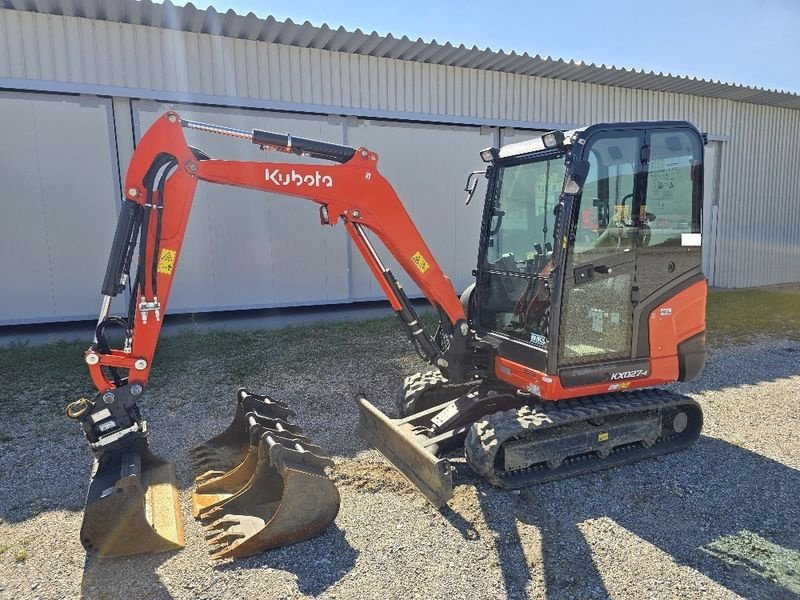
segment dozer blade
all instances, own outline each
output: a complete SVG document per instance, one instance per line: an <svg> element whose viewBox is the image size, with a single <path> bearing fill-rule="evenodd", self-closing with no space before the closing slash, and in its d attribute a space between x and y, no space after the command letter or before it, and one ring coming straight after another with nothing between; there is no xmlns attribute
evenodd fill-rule
<svg viewBox="0 0 800 600"><path fill-rule="evenodd" d="M158 553L182 548L184 544L184 534L175 475L175 465L158 458L149 451L145 444L96 461L90 483L81 531L81 540L87 552L103 557L109 557L145 553Z"/></svg>
<svg viewBox="0 0 800 600"><path fill-rule="evenodd" d="M226 458L241 456L240 462L226 471L205 471L196 479L197 487L193 497L193 514L203 522L213 559L240 558L273 548L298 542L319 534L326 529L338 514L340 497L335 485L326 475L325 469L334 465L320 448L301 435L299 428L288 424L280 418L272 419L261 416L254 411L245 410L240 418L239 410L247 396L240 392L235 423L238 418L242 428L238 434L228 429L224 445L229 449L236 434L236 452L227 451Z"/></svg>
<svg viewBox="0 0 800 600"><path fill-rule="evenodd" d="M253 415L256 419L272 421L264 424L269 425L279 421L284 429L296 433L301 432L300 428L286 422L287 419L293 417L294 413L282 402L273 400L265 396L253 394L241 388L237 391L237 406L233 420L223 432L188 452L199 477L210 478L218 476L232 469L242 462L247 455L250 444L248 415Z"/></svg>
<svg viewBox="0 0 800 600"><path fill-rule="evenodd" d="M359 420L358 431L361 437L375 448L399 470L401 474L420 490L431 503L438 508L444 506L453 495L452 471L448 460L437 456L441 449L438 442L446 442L414 433L416 428L428 425L432 415L438 414L442 407L435 407L403 419L390 419L361 395L359 400Z"/></svg>

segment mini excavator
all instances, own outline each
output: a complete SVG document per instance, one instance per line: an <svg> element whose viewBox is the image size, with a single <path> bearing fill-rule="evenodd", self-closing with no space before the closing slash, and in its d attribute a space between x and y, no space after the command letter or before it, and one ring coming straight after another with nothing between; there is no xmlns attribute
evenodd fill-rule
<svg viewBox="0 0 800 600"><path fill-rule="evenodd" d="M700 436L703 411L691 398L656 386L697 378L705 363L705 311L707 284L701 270L701 221L704 138L691 124L677 121L599 124L571 131L553 131L532 139L480 152L486 167L469 175L465 189L469 204L481 176L488 180L474 281L460 296L442 271L391 185L379 172L376 152L261 130L241 130L187 120L170 111L156 120L137 145L126 176L125 193L102 289L103 300L94 340L84 355L97 395L68 404L67 415L80 422L95 457L80 541L90 553L105 556L173 550L184 544L174 465L154 456L147 444L148 428L137 406L145 391L197 184L202 181L304 198L318 204L323 226L341 222L381 286L416 350L434 369L407 377L398 393L398 418L389 418L360 396L358 431L438 508L452 498L453 482L449 454L463 447L467 464L496 487L510 489L589 472L688 447ZM318 535L335 519L341 499L326 471L332 460L305 436L286 403L242 389L237 392L235 418L226 430L190 452L197 470L192 513L203 522L214 559L241 557ZM270 150L326 161L309 164L218 160L186 144L184 129L237 137ZM376 235L430 302L438 316L438 328L431 334L394 274L383 264L366 232ZM112 299L128 291L127 317L111 316ZM125 333L122 348L112 348L107 334L112 327Z"/></svg>

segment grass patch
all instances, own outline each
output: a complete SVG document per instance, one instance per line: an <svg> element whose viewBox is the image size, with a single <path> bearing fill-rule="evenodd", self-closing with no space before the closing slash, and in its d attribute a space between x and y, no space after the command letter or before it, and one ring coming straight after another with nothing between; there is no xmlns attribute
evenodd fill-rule
<svg viewBox="0 0 800 600"><path fill-rule="evenodd" d="M29 556L28 550L23 548L16 551L14 557L15 562L20 563L25 562Z"/></svg>
<svg viewBox="0 0 800 600"><path fill-rule="evenodd" d="M233 331L193 331L165 336L160 340L154 359L155 363L149 384L150 389L156 389L200 372L207 383L233 386L255 381L262 377L275 381L319 372L321 363L335 363L340 356L352 357L377 355L386 356L387 360L412 354L411 348L394 316L387 318L265 330ZM39 346L15 344L0 350L0 422L9 420L19 412L21 403L27 403L35 424L47 429L57 424L59 428L68 428L72 425L63 417L66 404L82 396L90 397L95 393L82 356L90 340L73 342L60 342ZM0 442L10 441L13 437L10 432L0 430Z"/></svg>
<svg viewBox="0 0 800 600"><path fill-rule="evenodd" d="M419 366L412 349L395 317L390 315L385 318L293 327L271 330L225 331L192 331L166 336L159 342L150 388L160 387L182 377L192 377L199 371L209 383L236 386L264 377L272 381L317 373L326 365L334 364L343 356L358 364L359 357L387 357L381 363L395 376L408 363L415 371ZM0 349L0 420L10 419L23 408L44 428L71 426L62 414L66 404L82 395L91 397L94 391L82 357L89 340L34 346L19 343ZM787 337L800 340L800 294L764 288L729 291L715 291L709 294L707 315L709 343L712 347L732 343L746 343L762 337ZM431 332L436 322L433 314L424 314L423 319ZM8 430L0 430L0 443L11 441L13 437Z"/></svg>
<svg viewBox="0 0 800 600"><path fill-rule="evenodd" d="M800 340L800 294L784 291L758 288L730 291L713 291L708 295L707 316L707 328L710 346L717 346L734 343L745 343L754 341L761 337L786 337Z"/></svg>

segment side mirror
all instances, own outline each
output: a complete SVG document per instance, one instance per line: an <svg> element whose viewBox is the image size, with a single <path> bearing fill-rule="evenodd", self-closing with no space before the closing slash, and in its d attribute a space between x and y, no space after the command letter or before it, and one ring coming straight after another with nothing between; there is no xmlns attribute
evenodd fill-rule
<svg viewBox="0 0 800 600"><path fill-rule="evenodd" d="M486 171L484 170L480 170L478 171L474 171L469 174L467 178L464 190L467 194L465 202L465 206L469 205L476 190L478 183L478 175L484 175Z"/></svg>

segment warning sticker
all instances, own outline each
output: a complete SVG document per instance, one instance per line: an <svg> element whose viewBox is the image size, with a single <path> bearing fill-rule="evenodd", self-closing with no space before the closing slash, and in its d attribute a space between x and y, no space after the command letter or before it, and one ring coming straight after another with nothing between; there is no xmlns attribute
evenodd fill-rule
<svg viewBox="0 0 800 600"><path fill-rule="evenodd" d="M167 275L171 275L173 271L175 263L177 252L176 250L166 249L162 249L160 253L157 269L158 273Z"/></svg>
<svg viewBox="0 0 800 600"><path fill-rule="evenodd" d="M421 273L425 273L429 269L429 265L421 253L418 250L411 258L412 262L414 263Z"/></svg>

